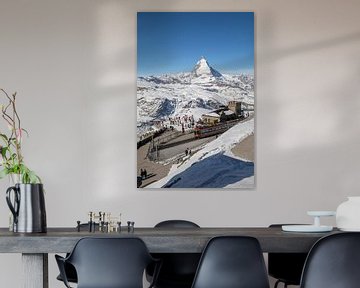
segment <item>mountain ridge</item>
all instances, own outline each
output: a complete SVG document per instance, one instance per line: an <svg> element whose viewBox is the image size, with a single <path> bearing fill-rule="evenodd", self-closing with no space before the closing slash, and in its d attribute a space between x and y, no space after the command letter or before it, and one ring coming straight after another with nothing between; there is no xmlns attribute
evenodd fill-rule
<svg viewBox="0 0 360 288"><path fill-rule="evenodd" d="M158 119L165 119L168 117L180 117L186 115L192 115L197 120L205 113L219 108L220 106L227 105L229 101L242 101L250 104L254 104L254 76L249 74L232 75L222 74L210 66L206 59L203 56L195 65L191 72L183 72L175 74L166 74L158 76L141 76L137 78L137 120L138 134L142 134L150 129L155 129L152 126L152 121Z"/></svg>

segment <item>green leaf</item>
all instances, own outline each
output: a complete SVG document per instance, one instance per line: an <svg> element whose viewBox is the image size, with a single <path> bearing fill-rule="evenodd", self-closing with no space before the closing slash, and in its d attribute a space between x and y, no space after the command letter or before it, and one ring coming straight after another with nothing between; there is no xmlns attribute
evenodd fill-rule
<svg viewBox="0 0 360 288"><path fill-rule="evenodd" d="M3 141L7 143L8 141L8 137L4 134L0 133L0 139L1 137Z"/></svg>
<svg viewBox="0 0 360 288"><path fill-rule="evenodd" d="M17 154L15 153L13 153L10 158L11 159L13 160L17 158Z"/></svg>
<svg viewBox="0 0 360 288"><path fill-rule="evenodd" d="M8 175L9 174L8 169L4 168L4 169L0 171L0 179L2 179Z"/></svg>
<svg viewBox="0 0 360 288"><path fill-rule="evenodd" d="M31 170L26 166L22 163L21 162L18 166L19 174L21 174L22 182L28 184L28 183L33 184L41 183L41 181L40 177L37 176L34 171Z"/></svg>
<svg viewBox="0 0 360 288"><path fill-rule="evenodd" d="M2 147L0 150L1 150L1 154L3 158L6 158L6 152L8 151L8 147Z"/></svg>
<svg viewBox="0 0 360 288"><path fill-rule="evenodd" d="M29 171L28 174L29 179L30 183L34 184L39 183L40 183L39 178L33 171Z"/></svg>
<svg viewBox="0 0 360 288"><path fill-rule="evenodd" d="M27 130L23 128L20 129L25 132L27 137L29 137L29 134Z"/></svg>

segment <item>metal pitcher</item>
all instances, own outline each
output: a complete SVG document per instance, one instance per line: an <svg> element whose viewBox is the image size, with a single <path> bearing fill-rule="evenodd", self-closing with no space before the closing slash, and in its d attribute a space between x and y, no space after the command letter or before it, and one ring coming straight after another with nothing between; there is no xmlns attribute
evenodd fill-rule
<svg viewBox="0 0 360 288"><path fill-rule="evenodd" d="M9 207L13 215L13 232L32 233L38 233L47 232L45 203L44 193L42 184L15 184L15 186L9 187L6 192L6 200ZM13 191L13 198L12 196Z"/></svg>

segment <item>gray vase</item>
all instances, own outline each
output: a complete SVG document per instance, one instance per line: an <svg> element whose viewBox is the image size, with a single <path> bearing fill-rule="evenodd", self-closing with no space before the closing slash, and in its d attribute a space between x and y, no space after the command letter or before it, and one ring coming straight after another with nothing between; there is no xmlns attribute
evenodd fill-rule
<svg viewBox="0 0 360 288"><path fill-rule="evenodd" d="M47 232L46 217L45 203L43 185L41 184L15 184L15 186L9 187L6 192L6 200L11 212L12 212L14 218L13 221L13 232L30 233L43 233Z"/></svg>

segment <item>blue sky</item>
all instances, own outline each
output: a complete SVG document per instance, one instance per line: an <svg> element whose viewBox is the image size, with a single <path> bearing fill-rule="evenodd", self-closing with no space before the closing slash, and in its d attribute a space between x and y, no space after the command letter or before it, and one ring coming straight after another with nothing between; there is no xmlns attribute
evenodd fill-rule
<svg viewBox="0 0 360 288"><path fill-rule="evenodd" d="M243 72L253 72L254 60L254 14L250 12L138 12L137 19L137 62L138 76L157 75L168 73L186 72L191 71L198 60L203 56L207 59L210 65L221 73L237 74Z"/></svg>

